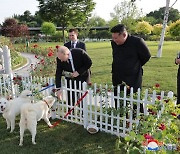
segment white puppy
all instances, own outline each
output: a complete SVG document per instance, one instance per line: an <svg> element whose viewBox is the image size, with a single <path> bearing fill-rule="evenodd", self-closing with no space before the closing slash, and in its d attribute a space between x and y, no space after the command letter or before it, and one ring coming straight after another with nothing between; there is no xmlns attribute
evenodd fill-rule
<svg viewBox="0 0 180 154"><path fill-rule="evenodd" d="M53 105L55 101L55 98L52 96L48 96L43 99L43 100L36 102L38 103L30 104L24 104L21 109L21 116L19 125L20 127L20 141L19 145L22 146L23 144L23 140L24 132L27 128L31 133L32 137L32 143L35 144L36 144L35 140L37 125L37 121L41 120L42 118L47 123L49 127L53 127L52 126L49 120L48 116L48 112L49 110Z"/></svg>
<svg viewBox="0 0 180 154"><path fill-rule="evenodd" d="M20 95L20 96L12 100L10 100L8 101L7 99L3 98L0 99L1 105L1 110L3 114L3 116L6 120L7 125L7 129L11 128L10 132L13 132L15 127L15 120L16 116L20 114L20 110L22 105L25 103L25 104L28 103L30 104L31 103L31 99L27 96L31 94L31 91L27 90L24 90Z"/></svg>

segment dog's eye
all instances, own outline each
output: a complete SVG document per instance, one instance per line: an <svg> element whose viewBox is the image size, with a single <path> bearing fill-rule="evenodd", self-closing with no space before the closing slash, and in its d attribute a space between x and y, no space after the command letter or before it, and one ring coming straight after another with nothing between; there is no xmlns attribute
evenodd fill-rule
<svg viewBox="0 0 180 154"><path fill-rule="evenodd" d="M6 104L6 102L3 103Z"/></svg>

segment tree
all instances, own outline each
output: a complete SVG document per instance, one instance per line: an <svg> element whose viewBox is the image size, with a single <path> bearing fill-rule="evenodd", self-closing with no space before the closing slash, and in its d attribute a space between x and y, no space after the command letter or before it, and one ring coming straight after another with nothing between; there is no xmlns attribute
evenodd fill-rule
<svg viewBox="0 0 180 154"><path fill-rule="evenodd" d="M39 15L37 11L35 14L36 15L31 15L30 11L28 10L26 10L23 15L15 15L12 17L16 19L20 22L18 23L26 24L30 27L40 27L41 26L43 21L42 20Z"/></svg>
<svg viewBox="0 0 180 154"><path fill-rule="evenodd" d="M170 36L175 36L176 37L180 36L180 20L175 21L177 22L172 23L169 27L169 33L172 35Z"/></svg>
<svg viewBox="0 0 180 154"><path fill-rule="evenodd" d="M95 27L101 27L106 26L106 21L102 18L98 16L94 16L90 18L88 24L90 25L88 26Z"/></svg>
<svg viewBox="0 0 180 154"><path fill-rule="evenodd" d="M93 1L93 0L53 0L38 0L39 2L39 9L40 7L39 13L43 20L44 19L46 21L50 21L55 23L63 28L63 37L65 42L64 33L64 31L70 24L74 26L74 27L79 26L81 26L83 22L87 21L87 18L92 14L90 14L94 8L95 4Z"/></svg>
<svg viewBox="0 0 180 154"><path fill-rule="evenodd" d="M12 18L8 18L3 22L2 27L2 35L9 37L12 37L16 35L16 27L18 23L16 19Z"/></svg>
<svg viewBox="0 0 180 154"><path fill-rule="evenodd" d="M162 29L162 24L157 24L153 26L153 31L151 32L155 35L160 36Z"/></svg>
<svg viewBox="0 0 180 154"><path fill-rule="evenodd" d="M162 7L158 10L152 11L145 16L148 17L153 17L156 21L155 25L156 24L158 24L163 22L164 14L164 10L165 12L166 7ZM174 22L180 18L180 13L177 9L171 8L169 8L168 22Z"/></svg>
<svg viewBox="0 0 180 154"><path fill-rule="evenodd" d="M53 23L49 22L44 22L41 27L41 31L46 35L46 39L48 35L52 35L55 34L56 31L56 27Z"/></svg>
<svg viewBox="0 0 180 154"><path fill-rule="evenodd" d="M121 23L125 25L126 25L127 28L129 32L133 32L134 30L134 28L136 24L136 19L140 17L142 13L143 12L139 11L136 5L135 0L129 0L127 1L125 0L119 4L117 4L114 8L114 13L110 13L110 15L113 19L117 20L116 19Z"/></svg>
<svg viewBox="0 0 180 154"><path fill-rule="evenodd" d="M143 35L151 34L153 28L152 27L148 22L142 21L143 22L138 22L137 26L136 27L136 33Z"/></svg>

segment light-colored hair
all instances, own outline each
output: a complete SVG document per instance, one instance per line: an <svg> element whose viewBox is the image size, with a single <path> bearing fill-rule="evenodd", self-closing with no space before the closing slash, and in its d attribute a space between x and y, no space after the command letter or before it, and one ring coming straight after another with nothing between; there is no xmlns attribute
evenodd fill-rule
<svg viewBox="0 0 180 154"><path fill-rule="evenodd" d="M58 49L58 53L59 52L63 54L67 54L71 51L66 47L64 46L60 46Z"/></svg>

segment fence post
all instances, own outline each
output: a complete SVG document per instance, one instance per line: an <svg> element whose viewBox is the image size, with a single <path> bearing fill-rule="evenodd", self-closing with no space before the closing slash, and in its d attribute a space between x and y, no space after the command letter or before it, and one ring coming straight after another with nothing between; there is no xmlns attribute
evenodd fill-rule
<svg viewBox="0 0 180 154"><path fill-rule="evenodd" d="M10 48L9 50L7 45L6 45L2 47L3 51L3 56L4 62L3 60L4 66L4 73L9 75L11 82L12 96L14 99L15 95L15 91L13 81L13 77L11 65L11 61Z"/></svg>
<svg viewBox="0 0 180 154"><path fill-rule="evenodd" d="M11 65L11 61L10 50L9 50L7 45L5 45L4 47L3 45L3 50L4 60L5 74L11 74L12 72Z"/></svg>
<svg viewBox="0 0 180 154"><path fill-rule="evenodd" d="M88 107L87 98L86 96L83 100L83 112L84 118L83 116L84 122L84 127L86 130L88 123ZM87 83L85 82L83 82L83 92L86 92L87 90Z"/></svg>
<svg viewBox="0 0 180 154"><path fill-rule="evenodd" d="M3 51L1 47L0 50L0 55L1 65L0 63L1 67L0 70L0 74L4 73L4 64Z"/></svg>

